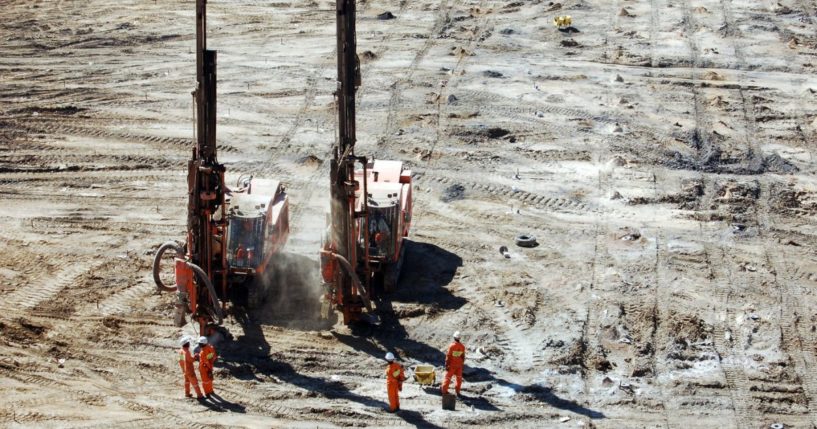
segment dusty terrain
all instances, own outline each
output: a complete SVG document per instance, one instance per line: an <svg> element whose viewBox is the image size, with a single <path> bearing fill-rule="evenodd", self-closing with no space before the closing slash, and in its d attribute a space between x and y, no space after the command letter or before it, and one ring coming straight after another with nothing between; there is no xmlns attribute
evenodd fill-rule
<svg viewBox="0 0 817 429"><path fill-rule="evenodd" d="M359 4L359 50L363 63L363 85L359 94L359 152L411 163L417 190L412 240L399 292L381 307L383 326L362 332L319 321L297 290L314 285L317 251L328 194L327 159L334 132L334 1L210 1L210 47L219 50L219 156L231 171L284 180L293 204L287 295L274 291L266 311L231 318L226 325L236 339L222 346L223 361L217 366L217 388L226 402L204 406L183 399L174 348L181 331L171 325L172 296L156 294L149 272L152 250L166 240L184 238L185 163L192 147L192 90L195 84L193 1L8 1L0 9L0 292L0 427L331 427L335 426L692 428L813 427L817 422L817 254L817 188L814 159L817 130L817 3L813 0L615 0L609 1L371 0ZM444 349L453 330L462 330L469 356L464 399L455 412L440 411L438 393L407 384L400 415L386 414L381 356L393 350L405 364L442 363ZM577 33L558 33L550 22L556 14L572 14ZM534 234L541 245L527 250L512 244L517 233ZM501 245L510 246L510 259L498 253ZM387 10L397 19L376 19Z"/></svg>

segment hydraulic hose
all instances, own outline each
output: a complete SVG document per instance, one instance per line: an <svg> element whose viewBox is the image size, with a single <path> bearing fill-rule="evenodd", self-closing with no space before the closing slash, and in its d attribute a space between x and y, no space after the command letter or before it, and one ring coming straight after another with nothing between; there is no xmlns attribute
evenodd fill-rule
<svg viewBox="0 0 817 429"><path fill-rule="evenodd" d="M156 286L160 291L169 292L177 291L177 286L166 286L162 281L160 277L161 261L166 250L173 249L179 256L183 255L183 248L173 241L169 241L161 245L157 250L154 257L152 271L153 269L153 276Z"/></svg>
<svg viewBox="0 0 817 429"><path fill-rule="evenodd" d="M223 323L223 316L220 303L215 291L214 287L205 272L201 268L194 264L190 262L186 262L186 265L192 269L199 277L200 280L204 282L207 288L213 308L217 321L219 325Z"/></svg>
<svg viewBox="0 0 817 429"><path fill-rule="evenodd" d="M361 293L359 295L363 301L365 306L368 311L372 311L371 301L368 299L367 295L366 290L360 281L355 271L349 262L346 258L338 254L333 252L332 254L340 263L340 264L344 269L350 276L358 289Z"/></svg>

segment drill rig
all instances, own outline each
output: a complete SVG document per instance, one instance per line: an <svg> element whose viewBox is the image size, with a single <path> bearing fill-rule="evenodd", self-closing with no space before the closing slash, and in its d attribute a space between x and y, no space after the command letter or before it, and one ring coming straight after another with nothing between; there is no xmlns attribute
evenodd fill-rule
<svg viewBox="0 0 817 429"><path fill-rule="evenodd" d="M196 106L196 142L188 168L188 210L186 243L182 247L173 240L158 247L154 258L153 271L154 280L159 290L177 293L176 314L175 318L178 326L184 326L186 314L198 323L201 335L210 335L210 328L223 322L227 300L240 298L241 293L252 295L255 277L264 272L272 257L281 251L288 237L288 198L280 182L273 181L265 187L265 194L253 193L252 177L239 177L235 189L227 188L225 181L225 166L217 161L216 129L216 51L206 49L206 0L196 0L196 45L197 87L193 93ZM164 285L160 275L161 261L166 250L175 250L175 286Z"/></svg>
<svg viewBox="0 0 817 429"><path fill-rule="evenodd" d="M355 156L354 147L356 142L355 119L355 94L361 83L359 59L356 52L356 15L355 0L337 0L337 28L338 88L335 94L338 113L338 133L330 166L330 185L331 205L328 226L321 250L321 270L326 293L325 300L327 311L333 307L342 312L345 325L362 319L363 307L372 312L371 302L379 293L393 291L397 284L405 250L404 239L408 234L411 220L412 204L411 172L399 161L371 160L364 156Z"/></svg>

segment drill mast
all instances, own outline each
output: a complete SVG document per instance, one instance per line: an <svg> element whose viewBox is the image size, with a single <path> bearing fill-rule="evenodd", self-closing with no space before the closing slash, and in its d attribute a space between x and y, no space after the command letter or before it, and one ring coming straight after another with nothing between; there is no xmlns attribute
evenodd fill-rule
<svg viewBox="0 0 817 429"><path fill-rule="evenodd" d="M196 45L197 87L193 93L196 105L196 144L192 154L192 158L188 163L188 215L187 228L188 232L187 247L188 260L203 271L206 276L216 287L221 286L222 291L226 291L226 259L223 251L216 253L213 248L214 238L223 242L225 234L224 212L217 222L212 219L218 209L224 210L225 197L224 192L224 166L218 163L216 149L216 51L208 50L206 46L206 0L196 0ZM218 306L218 301L205 286L203 279L197 279L198 305L194 315L200 322L202 329L212 313L219 310L209 307Z"/></svg>
<svg viewBox="0 0 817 429"><path fill-rule="evenodd" d="M361 191L361 183L355 180L355 162L361 162L365 169L367 161L365 157L356 157L353 150L356 142L355 113L355 99L356 91L360 84L360 68L356 50L356 9L355 0L337 0L337 23L338 87L336 93L336 103L338 111L338 134L330 166L331 218L331 240L335 246L334 250L344 269L338 273L336 286L343 310L345 322L356 319L365 301L368 308L368 295L364 289L368 284L368 262L366 256L362 259L364 273L361 277L366 279L366 285L361 284L356 274L361 261L356 240L358 235L356 218L366 216L366 199L362 198L361 207L357 208L355 193L365 192L365 180Z"/></svg>

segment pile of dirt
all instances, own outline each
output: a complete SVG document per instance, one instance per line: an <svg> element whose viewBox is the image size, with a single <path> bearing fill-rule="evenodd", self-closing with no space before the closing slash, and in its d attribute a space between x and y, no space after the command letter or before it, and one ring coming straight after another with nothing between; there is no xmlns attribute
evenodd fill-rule
<svg viewBox="0 0 817 429"><path fill-rule="evenodd" d="M666 319L668 324L667 331L669 334L669 342L660 346L668 359L682 361L695 361L713 359L712 353L705 353L712 350L712 338L713 327L707 324L701 319L695 315L681 314L671 311Z"/></svg>
<svg viewBox="0 0 817 429"><path fill-rule="evenodd" d="M817 198L814 192L802 189L798 189L791 185L786 186L782 185L777 185L772 188L770 199L770 203L773 209L778 212L797 211L803 211L810 214L817 213Z"/></svg>
<svg viewBox="0 0 817 429"><path fill-rule="evenodd" d="M680 192L661 195L657 197L633 197L628 200L628 204L633 205L660 204L675 204L678 209L687 210L695 210L699 204L700 200L704 193L703 182L699 179L685 179L682 183Z"/></svg>
<svg viewBox="0 0 817 429"><path fill-rule="evenodd" d="M413 304L397 304L393 306L394 315L400 319L404 319L416 317L424 315L429 313L428 311L431 307L423 305Z"/></svg>
<svg viewBox="0 0 817 429"><path fill-rule="evenodd" d="M488 140L496 140L504 137L509 139L512 138L511 131L504 128L495 126L489 127L482 125L474 127L459 127L451 131L451 135L462 138L466 143L473 144L484 142Z"/></svg>
<svg viewBox="0 0 817 429"><path fill-rule="evenodd" d="M601 372L607 372L614 368L614 364L607 359L609 352L603 347L600 345L593 350L589 350L584 357L584 368L592 368Z"/></svg>
<svg viewBox="0 0 817 429"><path fill-rule="evenodd" d="M764 172L768 172L780 174L792 174L800 171L800 169L775 153L764 158L762 169Z"/></svg>
<svg viewBox="0 0 817 429"><path fill-rule="evenodd" d="M723 206L721 209L730 214L743 214L755 207L758 198L760 194L760 187L758 181L745 182L729 181L718 186L716 192L714 203Z"/></svg>
<svg viewBox="0 0 817 429"><path fill-rule="evenodd" d="M37 343L43 340L48 329L46 326L29 320L25 318L18 318L12 321L0 321L0 340L4 345L9 346L16 344L25 346Z"/></svg>
<svg viewBox="0 0 817 429"><path fill-rule="evenodd" d="M70 116L89 110L86 108L78 107L74 105L67 105L63 106L50 106L28 107L11 110L10 113L15 114L39 114L48 113L58 115Z"/></svg>
<svg viewBox="0 0 817 429"><path fill-rule="evenodd" d="M375 59L379 56L375 53L370 50L366 50L359 55L360 59L364 62L370 61Z"/></svg>
<svg viewBox="0 0 817 429"><path fill-rule="evenodd" d="M441 197L440 196L441 201L448 203L455 201L461 200L465 198L465 187L461 184L452 184L443 190Z"/></svg>
<svg viewBox="0 0 817 429"><path fill-rule="evenodd" d="M564 366L577 366L584 367L584 357L587 345L583 340L578 340L573 342L569 345L564 353L550 360L549 364Z"/></svg>
<svg viewBox="0 0 817 429"><path fill-rule="evenodd" d="M309 167L316 167L322 164L322 160L313 154L309 154L298 159L296 161L299 165Z"/></svg>

